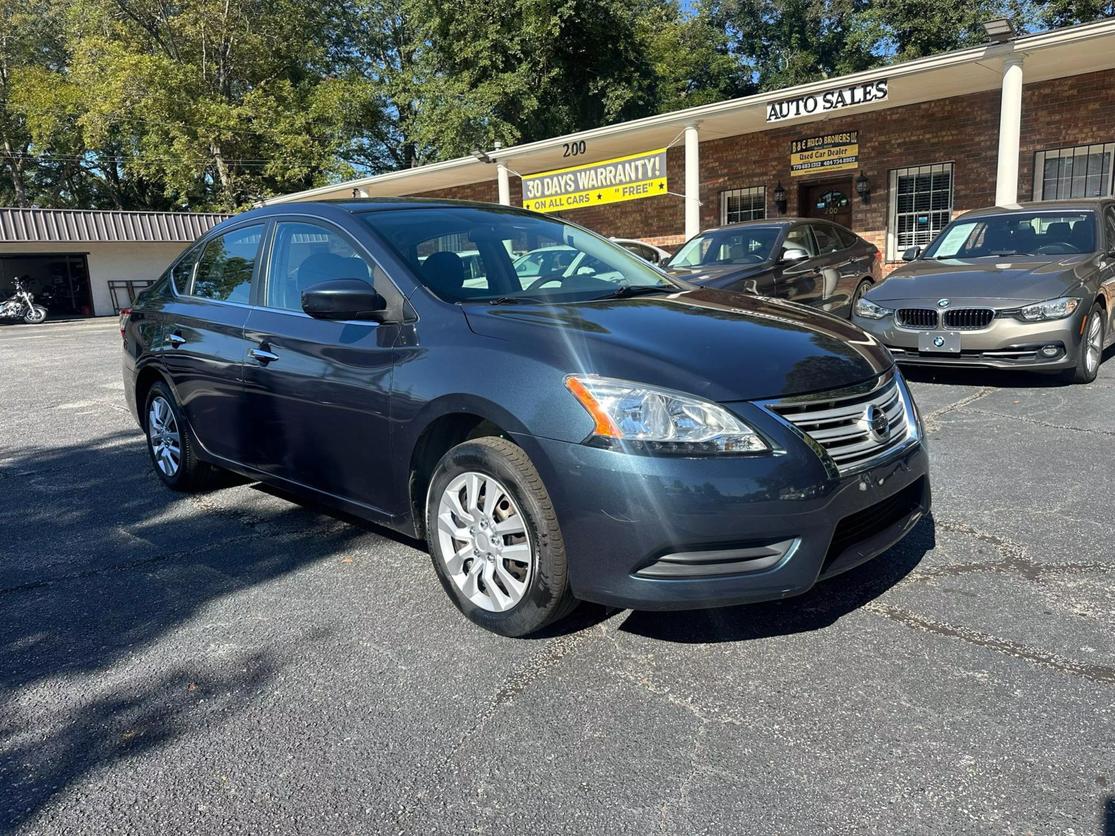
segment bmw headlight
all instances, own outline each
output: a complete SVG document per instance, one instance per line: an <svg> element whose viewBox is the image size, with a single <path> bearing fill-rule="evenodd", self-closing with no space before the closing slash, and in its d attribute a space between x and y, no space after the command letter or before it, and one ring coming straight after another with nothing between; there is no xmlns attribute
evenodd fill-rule
<svg viewBox="0 0 1115 836"><path fill-rule="evenodd" d="M631 446L653 452L689 455L759 453L771 449L750 427L718 404L673 391L623 380L589 375L570 375L564 380L568 389L589 414L595 423L593 440L608 445Z"/></svg>
<svg viewBox="0 0 1115 836"><path fill-rule="evenodd" d="M892 314L893 310L882 307L872 302L864 297L861 297L856 303L854 310L855 314L865 318L878 320L883 319Z"/></svg>
<svg viewBox="0 0 1115 836"><path fill-rule="evenodd" d="M1022 319L1029 321L1052 320L1064 318L1073 314L1079 305L1080 299L1073 297L1061 297L1020 308L1019 314Z"/></svg>

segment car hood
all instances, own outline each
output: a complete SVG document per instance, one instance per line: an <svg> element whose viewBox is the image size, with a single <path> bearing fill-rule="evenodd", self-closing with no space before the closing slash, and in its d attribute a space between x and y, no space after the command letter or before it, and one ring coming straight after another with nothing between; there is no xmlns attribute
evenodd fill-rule
<svg viewBox="0 0 1115 836"><path fill-rule="evenodd" d="M1057 260L1020 256L1015 258L963 260L919 260L900 267L883 282L868 293L869 300L876 302L933 302L947 298L953 306L978 304L993 307L1011 307L1066 295L1081 284L1095 268L1092 256L1083 255Z"/></svg>
<svg viewBox="0 0 1115 836"><path fill-rule="evenodd" d="M716 287L742 280L767 270L770 265L766 263L750 265L725 265L721 264L690 267L666 268L668 273L693 284Z"/></svg>
<svg viewBox="0 0 1115 836"><path fill-rule="evenodd" d="M559 304L463 305L467 320L474 333L518 343L527 351L569 371L627 379L684 391L718 402L762 399L840 388L875 377L893 365L888 353L875 339L848 322L789 302L699 287L671 294Z"/></svg>

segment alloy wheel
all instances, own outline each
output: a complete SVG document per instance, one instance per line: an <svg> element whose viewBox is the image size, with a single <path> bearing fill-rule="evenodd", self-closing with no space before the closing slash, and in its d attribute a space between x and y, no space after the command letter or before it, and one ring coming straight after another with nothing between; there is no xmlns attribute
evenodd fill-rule
<svg viewBox="0 0 1115 836"><path fill-rule="evenodd" d="M1085 349L1085 365L1089 374L1095 373L1098 368L1102 354L1102 320L1098 310L1092 317L1088 331Z"/></svg>
<svg viewBox="0 0 1115 836"><path fill-rule="evenodd" d="M478 472L465 472L452 479L440 497L437 515L437 534L441 555L448 576L465 597L477 606L492 612L503 612L516 606L526 594L533 576L535 561L525 521L517 504L504 485L492 477Z"/></svg>
<svg viewBox="0 0 1115 836"><path fill-rule="evenodd" d="M174 413L168 401L160 395L151 400L148 418L148 438L153 457L160 471L167 477L174 477L178 472L181 462L181 439Z"/></svg>

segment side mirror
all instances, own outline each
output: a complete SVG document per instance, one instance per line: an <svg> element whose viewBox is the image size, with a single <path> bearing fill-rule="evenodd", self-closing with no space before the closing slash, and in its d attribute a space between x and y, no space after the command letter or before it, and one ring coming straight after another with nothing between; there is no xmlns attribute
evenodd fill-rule
<svg viewBox="0 0 1115 836"><path fill-rule="evenodd" d="M780 259L782 263L791 264L797 263L809 259L810 255L806 251L799 248L789 247L783 249L782 254Z"/></svg>
<svg viewBox="0 0 1115 836"><path fill-rule="evenodd" d="M922 254L922 246L912 246L904 251L901 257L903 261L907 262L915 260Z"/></svg>
<svg viewBox="0 0 1115 836"><path fill-rule="evenodd" d="M386 299L365 281L357 279L337 279L323 282L313 286L301 294L302 309L312 317L333 320L379 320L387 307Z"/></svg>

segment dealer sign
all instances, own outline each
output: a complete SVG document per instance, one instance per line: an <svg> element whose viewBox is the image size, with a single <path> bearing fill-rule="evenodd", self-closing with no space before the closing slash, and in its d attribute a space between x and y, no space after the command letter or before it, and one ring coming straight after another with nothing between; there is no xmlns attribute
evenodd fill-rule
<svg viewBox="0 0 1115 836"><path fill-rule="evenodd" d="M666 148L655 150L584 165L530 175L522 176L523 207L538 212L552 212L651 197L667 194Z"/></svg>
<svg viewBox="0 0 1115 836"><path fill-rule="evenodd" d="M888 81L884 79L827 90L819 93L773 102L768 107L766 121L770 123L789 119L830 113L845 108L885 100L888 96Z"/></svg>
<svg viewBox="0 0 1115 836"><path fill-rule="evenodd" d="M796 140L790 143L790 167L792 176L800 176L813 173L839 171L858 168L858 129Z"/></svg>

